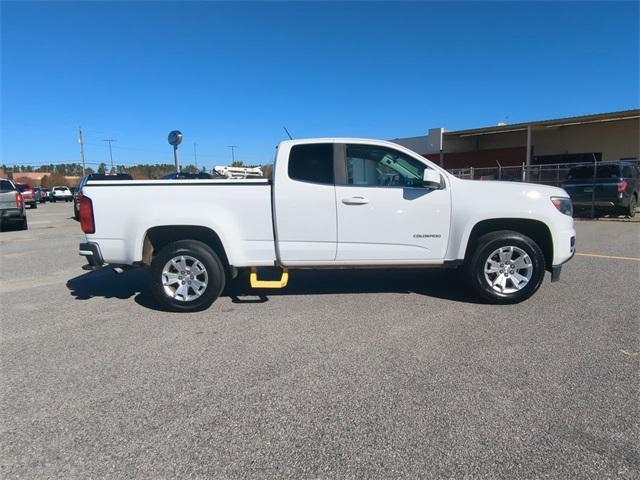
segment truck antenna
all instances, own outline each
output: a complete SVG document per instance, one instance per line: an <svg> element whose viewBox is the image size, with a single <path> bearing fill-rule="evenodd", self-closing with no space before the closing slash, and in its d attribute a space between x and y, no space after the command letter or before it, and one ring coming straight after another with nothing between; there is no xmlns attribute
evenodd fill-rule
<svg viewBox="0 0 640 480"><path fill-rule="evenodd" d="M290 140L293 140L293 138L285 126L283 126L283 128L287 134Z"/></svg>

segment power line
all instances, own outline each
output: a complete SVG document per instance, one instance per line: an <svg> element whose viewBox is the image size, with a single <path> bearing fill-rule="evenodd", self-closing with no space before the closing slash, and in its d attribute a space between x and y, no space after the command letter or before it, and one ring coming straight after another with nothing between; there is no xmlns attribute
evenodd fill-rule
<svg viewBox="0 0 640 480"><path fill-rule="evenodd" d="M111 169L113 172L114 165L113 165L112 146L112 142L114 142L117 140L113 139L104 139L105 142L108 142L109 146L109 153L110 157Z"/></svg>
<svg viewBox="0 0 640 480"><path fill-rule="evenodd" d="M227 147L231 149L232 165L235 161L235 149L238 147L235 145L230 145Z"/></svg>
<svg viewBox="0 0 640 480"><path fill-rule="evenodd" d="M85 172L85 164L84 149L83 134L82 129L83 128L79 127L79 136L78 141L80 145L80 153L82 164L82 175L84 178Z"/></svg>

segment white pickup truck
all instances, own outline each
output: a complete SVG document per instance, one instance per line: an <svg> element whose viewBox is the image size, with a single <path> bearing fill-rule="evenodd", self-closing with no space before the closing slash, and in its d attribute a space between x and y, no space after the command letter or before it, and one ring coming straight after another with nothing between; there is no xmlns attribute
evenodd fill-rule
<svg viewBox="0 0 640 480"><path fill-rule="evenodd" d="M278 145L272 179L232 180L182 180L88 181L80 196L80 221L87 240L80 245L80 254L87 257L90 269L107 264L149 267L151 274L151 290L159 302L172 310L191 311L206 308L220 295L229 279L236 277L240 269L249 269L253 287L284 287L291 269L394 267L462 267L474 291L491 303L515 303L530 297L539 287L547 270L556 281L562 265L574 256L575 240L571 200L563 189L516 182L474 181L459 179L407 148L385 141L349 138L324 138L284 141ZM259 281L257 271L262 267L276 267L283 277L275 281Z"/></svg>

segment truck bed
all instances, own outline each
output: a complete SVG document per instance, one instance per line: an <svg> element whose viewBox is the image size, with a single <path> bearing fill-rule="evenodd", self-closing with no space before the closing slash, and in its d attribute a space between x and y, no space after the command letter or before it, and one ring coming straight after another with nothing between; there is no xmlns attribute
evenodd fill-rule
<svg viewBox="0 0 640 480"><path fill-rule="evenodd" d="M102 256L107 263L131 264L142 260L143 241L148 229L155 226L190 225L212 229L225 237L221 239L228 248L227 253L230 263L237 266L262 265L273 265L275 258L271 205L271 188L267 179L236 180L230 179L210 180L178 180L90 181L83 189L83 194L92 200L95 220L95 234L87 234L87 240L99 242Z"/></svg>

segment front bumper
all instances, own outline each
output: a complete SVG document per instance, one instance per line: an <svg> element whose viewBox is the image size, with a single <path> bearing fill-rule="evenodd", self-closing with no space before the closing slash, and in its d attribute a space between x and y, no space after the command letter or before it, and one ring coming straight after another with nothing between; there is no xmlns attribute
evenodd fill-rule
<svg viewBox="0 0 640 480"><path fill-rule="evenodd" d="M79 255L84 256L87 260L88 263L82 268L89 270L93 270L101 267L105 264L98 245L91 242L81 243L79 246Z"/></svg>
<svg viewBox="0 0 640 480"><path fill-rule="evenodd" d="M560 280L561 271L563 265L571 260L575 255L575 239L576 239L575 235L570 238L570 248L571 252L570 256L559 264L551 266L551 283L556 282Z"/></svg>

